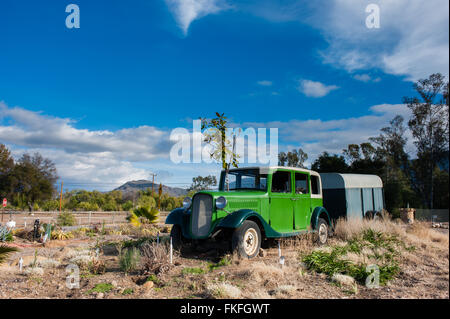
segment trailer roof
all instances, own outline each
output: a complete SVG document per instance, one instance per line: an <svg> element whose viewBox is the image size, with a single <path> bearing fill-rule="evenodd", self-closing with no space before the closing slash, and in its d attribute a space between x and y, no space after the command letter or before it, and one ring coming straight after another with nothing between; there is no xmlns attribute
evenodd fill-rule
<svg viewBox="0 0 450 319"><path fill-rule="evenodd" d="M356 174L350 174L328 173L321 173L320 176L322 181L322 185L323 189L331 189L354 188L382 188L383 184L381 179L378 175Z"/></svg>

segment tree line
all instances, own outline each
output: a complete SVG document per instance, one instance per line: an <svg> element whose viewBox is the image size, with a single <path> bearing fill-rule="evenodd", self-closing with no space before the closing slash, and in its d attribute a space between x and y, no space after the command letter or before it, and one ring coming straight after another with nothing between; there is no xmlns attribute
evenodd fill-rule
<svg viewBox="0 0 450 319"><path fill-rule="evenodd" d="M351 144L339 154L330 154L324 151L312 164L310 169L323 173L331 172L369 174L375 174L381 177L384 185L386 206L387 210L395 214L397 209L409 205L418 208L449 208L449 160L449 99L448 94L449 84L441 74L433 74L427 79L420 80L414 84L414 88L417 93L418 97L404 97L403 102L411 111L411 118L406 120L399 115L392 119L387 127L382 128L379 135L371 138L366 142L359 144ZM308 156L303 150L299 149L291 152L279 154L279 165L284 166L304 167ZM409 154L405 149L407 142L406 134L408 127L412 134L415 154Z"/></svg>
<svg viewBox="0 0 450 319"><path fill-rule="evenodd" d="M58 177L55 165L50 159L43 158L41 154L25 154L15 162L9 149L4 145L0 143L0 198L8 198L8 208L13 209L34 211L38 210L47 211L55 211L60 209L60 195L55 186ZM153 192L149 189L141 191L136 194L124 194L120 191L116 190L108 192L92 191L79 189L64 192L62 196L61 209L71 211L129 211L138 207L155 208L163 210L171 210L182 205L183 197L174 197L165 193Z"/></svg>

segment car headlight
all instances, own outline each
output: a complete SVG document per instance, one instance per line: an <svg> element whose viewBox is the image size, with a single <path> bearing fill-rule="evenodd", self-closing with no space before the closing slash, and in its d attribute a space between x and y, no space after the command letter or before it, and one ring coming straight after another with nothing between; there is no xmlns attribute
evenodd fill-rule
<svg viewBox="0 0 450 319"><path fill-rule="evenodd" d="M225 197L221 196L220 197L216 199L216 207L221 210L225 208L227 204L227 201Z"/></svg>
<svg viewBox="0 0 450 319"><path fill-rule="evenodd" d="M183 207L186 209L190 207L192 202L192 199L189 197L185 197L183 200Z"/></svg>

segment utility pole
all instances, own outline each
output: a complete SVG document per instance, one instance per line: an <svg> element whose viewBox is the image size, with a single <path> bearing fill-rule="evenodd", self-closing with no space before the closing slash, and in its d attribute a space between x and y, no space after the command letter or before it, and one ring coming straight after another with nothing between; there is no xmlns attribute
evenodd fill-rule
<svg viewBox="0 0 450 319"><path fill-rule="evenodd" d="M149 175L152 175L152 195L153 197L154 190L154 186L155 176L157 176L157 174L152 173Z"/></svg>
<svg viewBox="0 0 450 319"><path fill-rule="evenodd" d="M62 201L63 185L63 181L61 181L61 185L60 198L60 215L62 211Z"/></svg>

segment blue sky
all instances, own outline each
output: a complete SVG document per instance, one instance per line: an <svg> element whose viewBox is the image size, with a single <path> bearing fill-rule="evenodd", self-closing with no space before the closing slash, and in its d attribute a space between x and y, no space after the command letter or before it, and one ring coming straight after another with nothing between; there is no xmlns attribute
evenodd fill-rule
<svg viewBox="0 0 450 319"><path fill-rule="evenodd" d="M7 1L0 2L0 138L18 158L24 151L38 151L55 161L60 176L69 185L106 189L131 179L147 178L155 170L166 184L188 184L193 176L218 172L219 165L175 164L168 160L170 130L177 127L191 128L193 119L212 116L216 111L225 112L237 126L279 127L279 150L301 147L309 153L312 161L321 151L338 152L349 143L359 143L372 136L397 114L408 116L406 108L400 104L403 96L412 95L412 82L437 71L448 76L448 0L417 1L407 0L358 1L354 0L308 1L159 0L136 0L131 4L121 1ZM380 29L367 29L365 8L371 2L380 6ZM67 29L65 8L71 2L80 7L80 29Z"/></svg>

